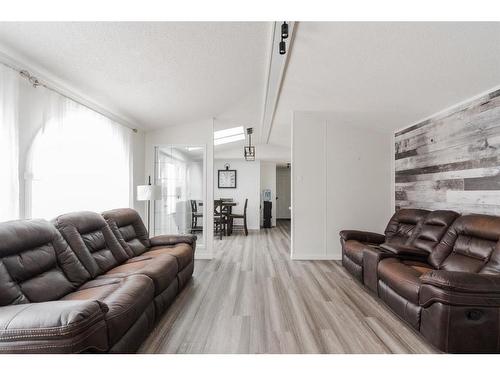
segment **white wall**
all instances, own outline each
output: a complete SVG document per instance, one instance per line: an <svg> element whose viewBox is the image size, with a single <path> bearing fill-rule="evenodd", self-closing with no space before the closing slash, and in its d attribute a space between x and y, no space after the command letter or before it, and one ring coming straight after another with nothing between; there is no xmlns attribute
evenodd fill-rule
<svg viewBox="0 0 500 375"><path fill-rule="evenodd" d="M260 169L260 178L261 210L261 226L263 223L263 191L267 189L271 189L272 216L271 225L276 227L276 162L261 162Z"/></svg>
<svg viewBox="0 0 500 375"><path fill-rule="evenodd" d="M292 259L341 259L341 253L338 232L343 229L355 229L382 232L391 214L390 202L391 182L391 134L383 132L358 128L354 126L331 122L328 112L294 112L292 127Z"/></svg>
<svg viewBox="0 0 500 375"><path fill-rule="evenodd" d="M44 119L44 109L46 94L45 88L33 88L27 81L23 80L20 82L19 103L19 149L20 203L20 212L21 218L28 218L30 214L27 207L26 196L25 172L29 152L33 141L38 132L42 127ZM131 206L138 210L140 214L144 217L144 206L142 202L135 202L135 186L144 182L144 152L145 136L143 132L139 131L138 133L132 133L131 158L131 180L129 185L131 200ZM100 136L96 133L96 137Z"/></svg>
<svg viewBox="0 0 500 375"><path fill-rule="evenodd" d="M251 162L243 160L217 159L214 162L214 199L223 198L232 198L239 204L232 209L236 213L243 213L245 199L248 198L247 217L247 221L248 229L256 230L260 230L260 161L255 161ZM226 162L230 164L230 169L237 169L237 189L221 189L217 188L218 170L223 169ZM235 224L240 224L241 220L240 221Z"/></svg>
<svg viewBox="0 0 500 375"><path fill-rule="evenodd" d="M211 172L213 169L213 120L209 119L192 123L168 127L146 133L145 158L145 176L154 176L154 147L162 145L172 145L201 146L205 147L206 153L206 163L204 173L204 179L206 183L205 192L203 199L205 203L204 220L205 235L204 246L197 247L195 257L198 259L212 258L213 238L213 175Z"/></svg>

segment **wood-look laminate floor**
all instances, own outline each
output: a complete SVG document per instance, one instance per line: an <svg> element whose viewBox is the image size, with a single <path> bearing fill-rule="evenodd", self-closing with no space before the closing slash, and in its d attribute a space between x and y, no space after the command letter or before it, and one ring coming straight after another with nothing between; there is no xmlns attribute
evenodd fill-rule
<svg viewBox="0 0 500 375"><path fill-rule="evenodd" d="M279 221L276 228L250 232L247 238L239 233L215 242L215 258L210 261L196 261L194 277L167 312L140 350L141 353L432 353L433 349L380 302L370 294L345 271L338 261L291 261L289 256L290 242L290 221Z"/></svg>

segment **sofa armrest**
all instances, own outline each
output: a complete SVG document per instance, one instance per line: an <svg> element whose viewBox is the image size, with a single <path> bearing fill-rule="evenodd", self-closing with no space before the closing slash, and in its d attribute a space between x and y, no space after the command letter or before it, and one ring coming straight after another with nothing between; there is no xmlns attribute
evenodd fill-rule
<svg viewBox="0 0 500 375"><path fill-rule="evenodd" d="M380 234L372 232L361 231L355 230L342 230L339 234L341 238L345 241L351 240L355 240L366 243L380 244L385 241L385 235Z"/></svg>
<svg viewBox="0 0 500 375"><path fill-rule="evenodd" d="M104 316L108 309L106 305L98 301L57 301L12 305L0 307L0 353L70 353L79 352L92 348L99 350L107 350L108 343Z"/></svg>
<svg viewBox="0 0 500 375"><path fill-rule="evenodd" d="M500 275L492 275L436 270L425 274L420 277L422 285L420 289L420 305L425 307L435 302L458 306L479 306L500 307Z"/></svg>
<svg viewBox="0 0 500 375"><path fill-rule="evenodd" d="M150 238L150 243L152 247L157 246L168 246L177 244L182 243L186 243L192 245L196 244L197 236L195 235L191 235L161 235Z"/></svg>
<svg viewBox="0 0 500 375"><path fill-rule="evenodd" d="M382 249L398 256L408 256L422 258L427 258L429 254L425 251L412 246L396 244L391 244L385 243L379 246Z"/></svg>

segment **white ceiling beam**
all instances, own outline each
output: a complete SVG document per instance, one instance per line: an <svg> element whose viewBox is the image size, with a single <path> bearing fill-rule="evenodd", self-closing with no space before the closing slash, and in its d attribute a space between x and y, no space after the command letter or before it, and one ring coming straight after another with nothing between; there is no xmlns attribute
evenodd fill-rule
<svg viewBox="0 0 500 375"><path fill-rule="evenodd" d="M284 79L289 58L292 48L294 36L294 32L297 22L288 22L289 28L289 37L285 39L287 51L285 55L280 55L278 50L281 39L281 26L282 22L274 22L271 33L271 43L268 56L269 62L268 66L262 114L260 134L260 143L268 143L271 133L274 119L280 96L282 84Z"/></svg>

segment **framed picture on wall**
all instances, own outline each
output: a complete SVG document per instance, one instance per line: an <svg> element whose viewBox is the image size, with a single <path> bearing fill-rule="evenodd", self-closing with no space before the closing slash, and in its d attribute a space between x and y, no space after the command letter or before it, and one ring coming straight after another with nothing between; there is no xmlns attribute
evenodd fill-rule
<svg viewBox="0 0 500 375"><path fill-rule="evenodd" d="M236 188L237 186L237 177L236 170L232 170L227 169L223 170L218 170L218 188Z"/></svg>

